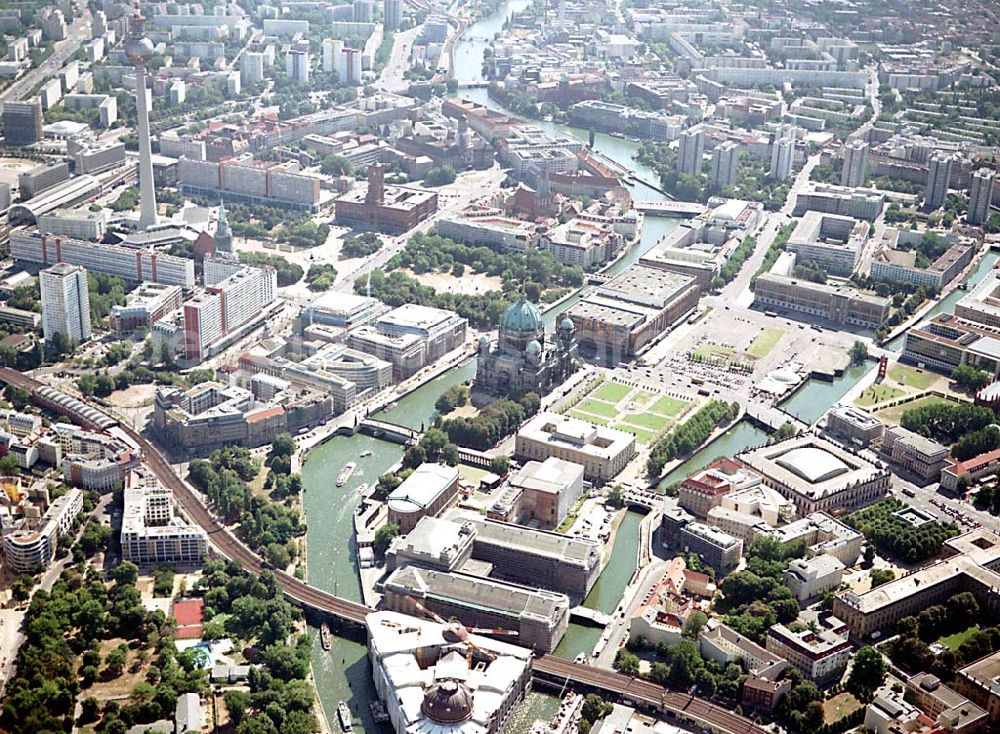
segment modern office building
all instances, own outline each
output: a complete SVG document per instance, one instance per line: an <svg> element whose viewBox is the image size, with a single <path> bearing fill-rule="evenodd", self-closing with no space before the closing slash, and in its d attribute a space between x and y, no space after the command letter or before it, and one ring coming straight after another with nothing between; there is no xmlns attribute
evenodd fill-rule
<svg viewBox="0 0 1000 734"><path fill-rule="evenodd" d="M413 530L421 517L435 517L454 503L458 495L459 472L457 468L437 463L423 463L394 490L388 495L387 500L389 522L398 526L400 534L404 535Z"/></svg>
<svg viewBox="0 0 1000 734"><path fill-rule="evenodd" d="M451 734L499 734L509 730L512 717L531 685L531 650L475 634L465 640L457 636L454 626L389 611L378 611L366 615L368 650L376 692L385 707L393 734L410 734L414 732L447 732Z"/></svg>
<svg viewBox="0 0 1000 734"><path fill-rule="evenodd" d="M65 334L68 338L77 342L88 341L92 332L88 280L86 270L80 266L63 263L58 263L39 272L42 314L43 332L46 341L50 340L58 333Z"/></svg>
<svg viewBox="0 0 1000 734"><path fill-rule="evenodd" d="M863 187L867 176L869 144L862 140L856 140L845 144L843 151L843 165L841 173L841 186L850 187Z"/></svg>
<svg viewBox="0 0 1000 734"><path fill-rule="evenodd" d="M45 215L38 217L38 230L43 234L61 237L77 238L96 241L103 237L106 229L107 217L104 210L94 211L87 209L76 209L62 208Z"/></svg>
<svg viewBox="0 0 1000 734"><path fill-rule="evenodd" d="M46 190L69 179L70 175L70 162L62 161L55 163L38 165L31 169L18 174L18 187L22 201L29 200Z"/></svg>
<svg viewBox="0 0 1000 734"><path fill-rule="evenodd" d="M762 477L763 483L777 490L796 505L797 513L802 516L821 511L837 514L854 511L882 499L889 489L891 477L889 472L875 463L828 440L811 434L804 434L766 446L746 451L736 456L737 460Z"/></svg>
<svg viewBox="0 0 1000 734"><path fill-rule="evenodd" d="M506 630L516 633L515 641L521 646L543 653L553 652L568 627L570 603L566 595L550 591L525 587L481 577L406 566L395 570L383 582L383 604L388 610L417 615L422 607L445 619L455 618L464 626Z"/></svg>
<svg viewBox="0 0 1000 734"><path fill-rule="evenodd" d="M616 365L633 357L648 344L670 329L697 307L700 292L695 277L645 265L634 265L590 290L580 301L563 313L573 324L581 351L608 365Z"/></svg>
<svg viewBox="0 0 1000 734"><path fill-rule="evenodd" d="M971 224L981 225L986 223L989 218L993 195L995 177L993 172L986 168L981 168L973 173L971 181L969 203L967 214L967 221Z"/></svg>
<svg viewBox="0 0 1000 734"><path fill-rule="evenodd" d="M206 557L208 550L208 535L201 527L188 523L177 515L173 494L169 489L160 485L155 475L143 469L133 473L125 487L121 534L122 558L138 565L167 564L200 565Z"/></svg>
<svg viewBox="0 0 1000 734"><path fill-rule="evenodd" d="M738 168L740 148L739 144L734 141L726 141L716 146L712 154L709 182L710 187L718 191L734 186L738 179Z"/></svg>
<svg viewBox="0 0 1000 734"><path fill-rule="evenodd" d="M828 214L847 216L872 222L881 214L885 201L885 194L875 189L845 187L813 182L796 196L793 216L801 216L807 211L816 211Z"/></svg>
<svg viewBox="0 0 1000 734"><path fill-rule="evenodd" d="M944 204L950 185L954 160L952 156L938 151L929 158L927 182L924 193L924 207L928 209L935 209L940 207Z"/></svg>
<svg viewBox="0 0 1000 734"><path fill-rule="evenodd" d="M370 396L391 386L393 379L393 368L390 363L370 354L353 349L343 344L331 343L323 346L315 353L298 362L290 360L282 360L282 377L297 384L307 385L321 391L336 391L344 379L354 384L355 398Z"/></svg>
<svg viewBox="0 0 1000 734"><path fill-rule="evenodd" d="M738 566L742 557L743 543L740 539L722 531L718 528L695 522L691 522L680 531L680 546L684 552L697 554L702 561L711 566L719 573L724 575Z"/></svg>
<svg viewBox="0 0 1000 734"><path fill-rule="evenodd" d="M312 212L318 211L320 198L320 178L299 173L299 164L294 161L280 163L254 162L250 164L236 160L210 161L181 158L177 165L177 177L183 193L218 200L236 201L254 205L270 206Z"/></svg>
<svg viewBox="0 0 1000 734"><path fill-rule="evenodd" d="M795 312L817 317L834 323L874 330L881 326L889 316L890 299L868 294L853 287L807 281L790 277L776 271L781 269L777 263L772 271L758 277L754 290L755 302L765 309ZM794 253L784 253L779 259L779 263L786 256L794 259Z"/></svg>
<svg viewBox="0 0 1000 734"><path fill-rule="evenodd" d="M52 237L29 231L16 231L11 234L11 254L16 261L44 264L63 263L80 266L88 271L114 275L132 283L145 281L190 287L194 286L195 281L193 260L151 250L65 238Z"/></svg>
<svg viewBox="0 0 1000 734"><path fill-rule="evenodd" d="M584 466L584 478L600 483L610 480L620 473L635 454L635 436L620 430L603 426L596 426L575 418L548 412L541 412L523 425L516 435L515 454L523 459L543 461L551 456Z"/></svg>
<svg viewBox="0 0 1000 734"><path fill-rule="evenodd" d="M43 136L43 113L41 99L37 97L33 97L24 102L8 101L4 102L2 116L4 140L8 146L26 146L39 142Z"/></svg>
<svg viewBox="0 0 1000 734"><path fill-rule="evenodd" d="M431 363L459 347L465 342L467 330L467 320L448 310L414 304L404 304L378 316L374 323L375 329L390 336L415 335L424 343L427 362Z"/></svg>
<svg viewBox="0 0 1000 734"><path fill-rule="evenodd" d="M696 176L701 174L703 166L705 134L703 129L699 127L693 127L682 131L678 136L679 146L676 161L676 169L678 173Z"/></svg>

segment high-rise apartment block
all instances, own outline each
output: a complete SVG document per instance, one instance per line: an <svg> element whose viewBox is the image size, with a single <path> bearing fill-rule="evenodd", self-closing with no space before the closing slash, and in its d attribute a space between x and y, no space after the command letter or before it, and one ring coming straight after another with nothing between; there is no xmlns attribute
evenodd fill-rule
<svg viewBox="0 0 1000 734"><path fill-rule="evenodd" d="M307 51L297 50L290 50L286 56L286 76L296 82L307 83L309 79L310 56Z"/></svg>
<svg viewBox="0 0 1000 734"><path fill-rule="evenodd" d="M702 171L704 150L704 131L699 128L690 128L681 132L679 136L679 145L676 162L676 169L679 174L699 175Z"/></svg>
<svg viewBox="0 0 1000 734"><path fill-rule="evenodd" d="M771 145L771 155L769 173L770 177L779 181L788 179L791 175L794 161L795 143L795 133L793 128L785 128L776 133Z"/></svg>
<svg viewBox="0 0 1000 734"><path fill-rule="evenodd" d="M395 31L400 28L402 16L402 0L384 0L383 7L383 25L384 31Z"/></svg>
<svg viewBox="0 0 1000 734"><path fill-rule="evenodd" d="M87 273L82 267L63 263L57 263L39 273L41 297L43 329L45 339L49 341L56 333L62 333L71 339L81 342L86 341L91 334L90 308Z"/></svg>
<svg viewBox="0 0 1000 734"><path fill-rule="evenodd" d="M841 174L841 186L858 187L863 186L867 175L868 153L869 147L866 142L859 140L844 145L843 167Z"/></svg>
<svg viewBox="0 0 1000 734"><path fill-rule="evenodd" d="M726 141L715 148L712 155L711 168L709 183L714 190L722 190L734 186L738 177L739 145L733 141Z"/></svg>
<svg viewBox="0 0 1000 734"><path fill-rule="evenodd" d="M971 224L983 224L988 220L993 195L994 175L989 169L981 168L974 173L971 180L969 204L967 215L967 221Z"/></svg>
<svg viewBox="0 0 1000 734"><path fill-rule="evenodd" d="M949 187L952 170L953 160L951 156L943 153L934 153L929 161L927 182L924 195L924 206L929 209L935 209L943 206Z"/></svg>

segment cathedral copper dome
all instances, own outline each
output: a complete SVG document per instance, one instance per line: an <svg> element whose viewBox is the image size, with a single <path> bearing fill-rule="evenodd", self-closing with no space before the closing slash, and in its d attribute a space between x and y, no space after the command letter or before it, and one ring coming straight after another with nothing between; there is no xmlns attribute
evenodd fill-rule
<svg viewBox="0 0 1000 734"><path fill-rule="evenodd" d="M456 724L471 718L473 705L471 694L463 683L455 680L444 680L434 684L425 692L424 699L421 705L421 712L428 718L438 723L447 724Z"/></svg>

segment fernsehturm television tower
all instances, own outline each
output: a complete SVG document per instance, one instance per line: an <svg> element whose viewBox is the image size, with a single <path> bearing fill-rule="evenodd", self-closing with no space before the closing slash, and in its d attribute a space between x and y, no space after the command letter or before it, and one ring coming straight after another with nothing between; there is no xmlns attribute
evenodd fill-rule
<svg viewBox="0 0 1000 734"><path fill-rule="evenodd" d="M139 1L135 0L134 12L129 24L129 35L125 44L125 54L135 69L139 146L140 230L145 230L156 222L156 205L151 156L148 101L146 90L145 73L145 66L153 55L154 47L144 30L144 20L139 9Z"/></svg>

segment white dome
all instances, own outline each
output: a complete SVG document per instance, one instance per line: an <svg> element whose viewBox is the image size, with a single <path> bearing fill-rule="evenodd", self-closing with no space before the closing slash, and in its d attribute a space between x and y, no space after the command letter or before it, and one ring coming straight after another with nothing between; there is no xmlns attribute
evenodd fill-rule
<svg viewBox="0 0 1000 734"><path fill-rule="evenodd" d="M793 384L799 381L798 375L790 370L779 369L772 372L768 375L771 378L776 381L788 384Z"/></svg>
<svg viewBox="0 0 1000 734"><path fill-rule="evenodd" d="M776 460L777 464L787 469L806 481L814 484L828 480L846 473L851 469L844 462L832 454L820 448L812 446L804 446L787 452Z"/></svg>

